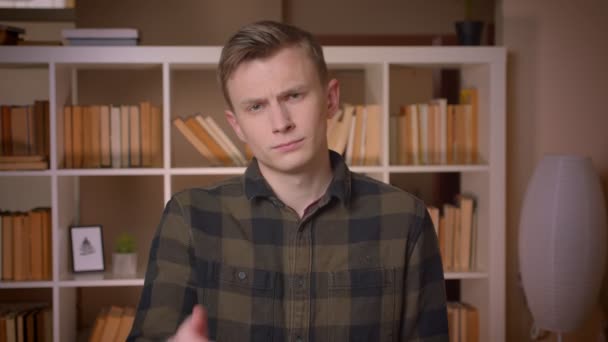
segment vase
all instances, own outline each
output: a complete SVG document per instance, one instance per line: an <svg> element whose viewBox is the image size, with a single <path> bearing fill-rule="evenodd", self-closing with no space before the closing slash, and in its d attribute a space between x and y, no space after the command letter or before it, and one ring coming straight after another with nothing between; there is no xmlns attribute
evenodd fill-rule
<svg viewBox="0 0 608 342"><path fill-rule="evenodd" d="M121 277L135 277L137 273L137 253L113 253L112 260L112 272L114 276Z"/></svg>
<svg viewBox="0 0 608 342"><path fill-rule="evenodd" d="M460 21L455 23L456 31L459 45L472 46L476 46L481 45L481 41L484 23L480 21Z"/></svg>

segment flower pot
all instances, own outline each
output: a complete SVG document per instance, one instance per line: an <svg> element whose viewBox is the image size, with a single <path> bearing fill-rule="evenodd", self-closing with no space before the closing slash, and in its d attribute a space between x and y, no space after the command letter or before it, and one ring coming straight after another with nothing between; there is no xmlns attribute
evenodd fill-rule
<svg viewBox="0 0 608 342"><path fill-rule="evenodd" d="M112 272L114 276L121 277L135 277L137 272L137 253L113 253L112 258Z"/></svg>
<svg viewBox="0 0 608 342"><path fill-rule="evenodd" d="M455 23L456 30L458 41L460 45L466 45L471 46L476 45L480 45L482 36L483 28L484 24L480 21L460 21Z"/></svg>

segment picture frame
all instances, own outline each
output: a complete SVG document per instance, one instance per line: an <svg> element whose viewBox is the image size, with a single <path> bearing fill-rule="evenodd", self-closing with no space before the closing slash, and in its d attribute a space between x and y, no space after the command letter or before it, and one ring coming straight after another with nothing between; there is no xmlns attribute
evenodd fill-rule
<svg viewBox="0 0 608 342"><path fill-rule="evenodd" d="M104 255L103 234L101 225L93 225L89 226L70 226L70 239L72 262L72 270L74 273L95 272L101 272L105 271Z"/></svg>

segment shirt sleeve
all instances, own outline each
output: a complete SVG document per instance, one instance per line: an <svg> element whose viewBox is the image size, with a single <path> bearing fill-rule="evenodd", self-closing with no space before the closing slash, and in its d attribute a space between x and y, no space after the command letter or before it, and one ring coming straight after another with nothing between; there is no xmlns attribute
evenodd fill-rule
<svg viewBox="0 0 608 342"><path fill-rule="evenodd" d="M192 311L193 306L197 301L197 294L195 284L195 263L192 242L191 229L182 206L174 196L167 204L163 212L161 220L151 244L147 270L140 300L132 328L127 341L164 341L175 333L179 325Z"/></svg>
<svg viewBox="0 0 608 342"><path fill-rule="evenodd" d="M436 232L430 216L424 205L419 205L416 222L414 223L411 237L412 243L408 244L407 259L407 269L404 280L403 297L405 302L400 324L400 341L449 341L445 287L443 269Z"/></svg>

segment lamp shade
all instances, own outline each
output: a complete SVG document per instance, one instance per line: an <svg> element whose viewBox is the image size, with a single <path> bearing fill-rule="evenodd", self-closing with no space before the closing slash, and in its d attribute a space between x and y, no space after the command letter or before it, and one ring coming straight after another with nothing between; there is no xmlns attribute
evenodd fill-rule
<svg viewBox="0 0 608 342"><path fill-rule="evenodd" d="M576 156L551 155L543 157L537 166L527 188L520 218L519 247L519 262L524 291L531 312L538 328L556 332L566 332L575 330L582 324L598 301L605 263L606 253L606 209L599 179L590 159Z"/></svg>

